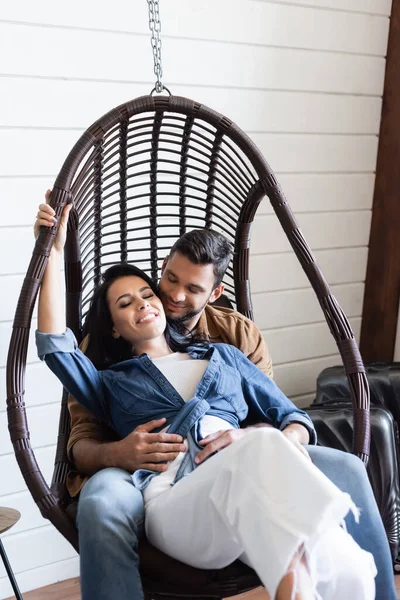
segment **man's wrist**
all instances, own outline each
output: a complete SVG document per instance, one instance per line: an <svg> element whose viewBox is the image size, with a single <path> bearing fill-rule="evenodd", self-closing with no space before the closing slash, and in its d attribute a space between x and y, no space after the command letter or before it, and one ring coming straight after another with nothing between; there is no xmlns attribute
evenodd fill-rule
<svg viewBox="0 0 400 600"><path fill-rule="evenodd" d="M310 440L310 435L308 429L300 423L289 423L282 431L286 436L297 440L300 444L305 445L309 444ZM274 427L270 424L266 423L259 423L246 427L246 430L251 430L257 428Z"/></svg>
<svg viewBox="0 0 400 600"><path fill-rule="evenodd" d="M110 468L119 466L118 442L103 442L101 446L101 463L105 466L102 468Z"/></svg>
<svg viewBox="0 0 400 600"><path fill-rule="evenodd" d="M310 435L308 429L300 423L291 423L283 429L283 433L288 437L295 438L300 443L304 445L309 444L310 440Z"/></svg>

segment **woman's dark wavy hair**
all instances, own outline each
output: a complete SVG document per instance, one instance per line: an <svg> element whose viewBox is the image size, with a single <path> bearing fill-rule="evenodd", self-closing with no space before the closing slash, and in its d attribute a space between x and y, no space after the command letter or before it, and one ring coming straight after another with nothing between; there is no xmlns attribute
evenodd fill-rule
<svg viewBox="0 0 400 600"><path fill-rule="evenodd" d="M98 369L105 369L116 363L132 358L134 350L129 342L121 337L113 338L113 324L107 300L107 292L112 283L119 278L129 276L137 276L144 280L155 294L158 295L158 288L151 278L143 271L137 267L128 263L119 263L107 269L102 276L102 283L95 289L84 325L83 332L84 337L90 335L86 354ZM167 323L165 335L168 346L175 352L185 352L189 345L196 344L207 345L207 341L195 336L189 332L185 335L175 330Z"/></svg>

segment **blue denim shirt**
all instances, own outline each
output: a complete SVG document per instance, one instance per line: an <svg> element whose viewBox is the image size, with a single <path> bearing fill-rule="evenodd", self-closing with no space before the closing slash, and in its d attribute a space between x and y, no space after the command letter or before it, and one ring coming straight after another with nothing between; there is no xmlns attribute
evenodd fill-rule
<svg viewBox="0 0 400 600"><path fill-rule="evenodd" d="M60 380L69 393L95 415L114 429L122 439L138 426L154 419L165 417L169 433L178 434L187 439L189 449L179 469L175 482L195 469L194 457L202 448L197 444L200 440L200 421L205 414L220 417L238 429L250 410L259 420L282 430L291 423L299 423L305 426L310 434L310 443L316 444L315 428L307 414L296 407L270 379L233 346L226 344L211 344L207 347L193 345L188 348L189 355L195 359L208 359L208 365L193 397L186 403L180 395L146 354L116 364L105 370L98 371L92 363L78 348L76 340L71 330L67 329L63 334L46 334L36 331L36 343L39 356ZM134 482L136 487L143 490L157 473L141 469L134 473Z"/></svg>

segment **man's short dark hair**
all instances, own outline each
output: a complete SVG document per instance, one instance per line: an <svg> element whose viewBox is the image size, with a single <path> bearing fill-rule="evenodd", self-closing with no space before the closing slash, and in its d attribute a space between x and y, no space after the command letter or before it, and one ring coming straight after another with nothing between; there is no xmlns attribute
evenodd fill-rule
<svg viewBox="0 0 400 600"><path fill-rule="evenodd" d="M231 244L225 236L213 230L207 229L194 229L181 236L174 244L170 252L170 258L176 252L178 252L187 258L193 263L202 265L211 264L213 265L215 279L214 284L214 289L221 283L224 276L232 255L232 249Z"/></svg>

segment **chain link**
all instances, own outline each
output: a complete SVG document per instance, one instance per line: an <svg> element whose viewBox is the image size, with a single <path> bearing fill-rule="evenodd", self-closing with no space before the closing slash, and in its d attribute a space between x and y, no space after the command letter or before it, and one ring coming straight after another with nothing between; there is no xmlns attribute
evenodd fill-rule
<svg viewBox="0 0 400 600"><path fill-rule="evenodd" d="M160 35L161 29L161 25L159 11L159 0L148 0L149 16L149 26L151 33L151 45L153 50L154 66L154 72L156 76L155 91L160 94L165 88L162 82L162 69L161 46L161 39Z"/></svg>

